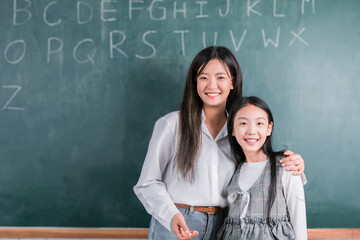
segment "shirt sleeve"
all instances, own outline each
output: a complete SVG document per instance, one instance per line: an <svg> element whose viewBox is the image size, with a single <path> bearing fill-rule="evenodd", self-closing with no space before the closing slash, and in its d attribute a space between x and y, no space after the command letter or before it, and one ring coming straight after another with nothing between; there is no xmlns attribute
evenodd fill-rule
<svg viewBox="0 0 360 240"><path fill-rule="evenodd" d="M307 238L306 210L305 197L303 185L304 181L301 176L295 176L290 172L284 170L282 177L282 183L284 194L285 196L291 223L294 229L296 237L296 240L306 240Z"/></svg>
<svg viewBox="0 0 360 240"><path fill-rule="evenodd" d="M301 179L304 186L307 182L307 179L304 173L304 172L300 175L301 177Z"/></svg>
<svg viewBox="0 0 360 240"><path fill-rule="evenodd" d="M176 138L174 130L169 124L167 120L162 118L156 122L149 145L148 150L142 169L140 177L137 184L134 187L134 192L142 203L148 213L151 215L170 231L171 231L171 221L174 215L179 212L170 197L167 191L166 186L162 179L165 170L175 151L176 145L175 147Z"/></svg>

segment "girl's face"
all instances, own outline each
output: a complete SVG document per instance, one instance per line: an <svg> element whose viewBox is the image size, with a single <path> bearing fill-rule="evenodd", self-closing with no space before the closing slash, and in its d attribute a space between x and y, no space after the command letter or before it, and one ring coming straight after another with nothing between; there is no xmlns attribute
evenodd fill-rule
<svg viewBox="0 0 360 240"><path fill-rule="evenodd" d="M232 80L228 67L221 62L217 59L211 59L201 73L197 76L197 90L198 94L202 100L204 105L204 108L209 107L221 107L225 108L226 104L226 101L231 89L233 89L233 85Z"/></svg>
<svg viewBox="0 0 360 240"><path fill-rule="evenodd" d="M266 138L271 135L273 123L269 123L268 116L266 112L260 108L256 106L252 105L246 105L237 112L234 119L234 129L232 135L235 136L237 141L244 151L245 155L253 153L257 153L261 148L265 142Z"/></svg>

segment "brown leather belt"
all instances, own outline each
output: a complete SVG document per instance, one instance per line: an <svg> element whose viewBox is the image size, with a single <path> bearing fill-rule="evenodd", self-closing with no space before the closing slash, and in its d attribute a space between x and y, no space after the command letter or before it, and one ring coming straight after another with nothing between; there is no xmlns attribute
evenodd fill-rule
<svg viewBox="0 0 360 240"><path fill-rule="evenodd" d="M194 211L198 211L210 214L214 214L218 212L221 212L223 209L220 207L208 207L198 206L194 206ZM191 207L190 205L182 204L175 203L175 206L180 207L186 209L190 209Z"/></svg>

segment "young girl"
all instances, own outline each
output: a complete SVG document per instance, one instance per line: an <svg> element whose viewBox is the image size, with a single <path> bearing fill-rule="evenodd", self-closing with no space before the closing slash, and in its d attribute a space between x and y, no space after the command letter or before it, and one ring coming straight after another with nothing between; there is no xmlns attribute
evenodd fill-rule
<svg viewBox="0 0 360 240"><path fill-rule="evenodd" d="M262 100L256 97L245 97L236 101L232 106L229 114L228 123L229 140L234 157L239 165L227 189L229 204L229 214L218 235L218 239L234 240L243 239L307 239L305 201L303 183L300 176L293 176L279 167L279 159L283 158L283 152L273 152L271 138L274 121L272 114L267 104Z"/></svg>
<svg viewBox="0 0 360 240"><path fill-rule="evenodd" d="M225 216L223 208L227 206L226 188L235 170L235 162L231 156L231 152L227 136L227 111L235 100L242 95L242 78L239 65L235 57L226 47L209 47L199 52L192 62L187 75L183 98L179 111L170 113L160 119L156 122L139 180L133 189L149 214L153 215L149 229L149 239L190 239L196 235L196 239L216 239L216 234L223 223ZM305 168L301 156L288 151L289 156L283 159L286 166L297 165L290 169L300 175Z"/></svg>

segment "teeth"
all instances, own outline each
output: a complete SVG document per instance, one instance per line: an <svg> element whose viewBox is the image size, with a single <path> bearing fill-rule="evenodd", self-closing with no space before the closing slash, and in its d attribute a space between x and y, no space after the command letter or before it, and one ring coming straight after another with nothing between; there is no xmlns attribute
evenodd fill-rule
<svg viewBox="0 0 360 240"><path fill-rule="evenodd" d="M246 139L247 142L257 142L256 138L255 140Z"/></svg>
<svg viewBox="0 0 360 240"><path fill-rule="evenodd" d="M219 93L205 93L209 96L215 96L219 95Z"/></svg>

